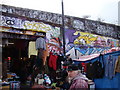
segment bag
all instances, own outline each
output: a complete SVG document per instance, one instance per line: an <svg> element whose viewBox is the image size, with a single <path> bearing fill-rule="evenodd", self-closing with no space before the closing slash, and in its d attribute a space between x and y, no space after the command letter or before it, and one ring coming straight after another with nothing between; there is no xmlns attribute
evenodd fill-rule
<svg viewBox="0 0 120 90"><path fill-rule="evenodd" d="M92 64L91 62L87 64L87 68L86 75L87 78L91 79L95 78L95 69L93 63Z"/></svg>
<svg viewBox="0 0 120 90"><path fill-rule="evenodd" d="M104 63L103 66L101 62L97 60L98 61L96 61L92 63L88 63L87 66L87 70L86 75L89 79L98 78L103 78L104 74Z"/></svg>
<svg viewBox="0 0 120 90"><path fill-rule="evenodd" d="M102 67L102 63L99 61L94 62L95 66L94 64L95 70L95 78L103 78L104 74L104 67Z"/></svg>

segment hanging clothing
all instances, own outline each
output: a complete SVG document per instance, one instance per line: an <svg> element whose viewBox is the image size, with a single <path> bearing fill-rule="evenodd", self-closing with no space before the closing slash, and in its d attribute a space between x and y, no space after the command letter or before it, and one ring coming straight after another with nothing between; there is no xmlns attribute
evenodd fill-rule
<svg viewBox="0 0 120 90"><path fill-rule="evenodd" d="M38 50L37 58L36 63L37 68L38 67L40 72L44 71L44 66L43 66L45 63L45 59L44 55L45 57L44 53L45 55L46 46L46 42L44 38L42 37L40 37L36 39L36 50Z"/></svg>
<svg viewBox="0 0 120 90"><path fill-rule="evenodd" d="M115 72L119 72L120 74L120 57L119 55L115 65Z"/></svg>
<svg viewBox="0 0 120 90"><path fill-rule="evenodd" d="M86 73L87 71L87 64L89 63L83 63L82 61L81 65L83 70L82 73Z"/></svg>
<svg viewBox="0 0 120 90"><path fill-rule="evenodd" d="M37 55L38 52L37 51L35 47L35 41L30 41L29 43L28 50L29 59L31 55Z"/></svg>
<svg viewBox="0 0 120 90"><path fill-rule="evenodd" d="M91 79L95 78L95 73L96 75L95 70L96 72L95 64L90 62L90 63L87 64L87 69L86 74L87 78Z"/></svg>
<svg viewBox="0 0 120 90"><path fill-rule="evenodd" d="M57 55L53 55L51 51L50 53L49 62L49 67L55 69L53 70L57 70L57 60L58 56Z"/></svg>
<svg viewBox="0 0 120 90"><path fill-rule="evenodd" d="M37 37L36 44L36 50L37 50L41 49L46 50L46 43L44 38L43 37L39 37L38 39Z"/></svg>
<svg viewBox="0 0 120 90"><path fill-rule="evenodd" d="M103 67L101 62L98 60L92 63L91 62L87 64L86 76L90 79L99 78L103 78L104 74L104 67Z"/></svg>
<svg viewBox="0 0 120 90"><path fill-rule="evenodd" d="M46 50L43 51L43 58L42 56L43 61L43 65L47 64L46 63L47 58L49 55L48 48L48 44L46 42Z"/></svg>
<svg viewBox="0 0 120 90"><path fill-rule="evenodd" d="M43 37L39 37L38 39L37 37L36 44L36 50L38 50L38 58L40 59L44 59L45 50L44 52L45 49L46 51L46 42L44 38Z"/></svg>
<svg viewBox="0 0 120 90"><path fill-rule="evenodd" d="M105 71L105 76L109 78L110 79L111 79L115 76L114 72L115 68L115 63L117 59L117 57L112 55L104 55L104 59Z"/></svg>

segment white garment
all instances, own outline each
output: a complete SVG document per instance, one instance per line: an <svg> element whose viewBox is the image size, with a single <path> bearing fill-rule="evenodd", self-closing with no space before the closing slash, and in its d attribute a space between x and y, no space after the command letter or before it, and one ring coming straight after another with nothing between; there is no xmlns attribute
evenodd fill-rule
<svg viewBox="0 0 120 90"><path fill-rule="evenodd" d="M29 59L31 55L37 55L38 51L36 50L35 41L30 41L29 44L28 51Z"/></svg>

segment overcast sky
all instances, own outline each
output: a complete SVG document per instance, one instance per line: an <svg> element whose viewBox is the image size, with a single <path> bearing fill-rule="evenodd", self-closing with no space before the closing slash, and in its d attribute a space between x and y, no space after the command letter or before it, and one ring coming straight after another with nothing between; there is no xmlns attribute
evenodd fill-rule
<svg viewBox="0 0 120 90"><path fill-rule="evenodd" d="M96 19L101 18L105 22L115 24L119 23L118 22L118 3L120 0L63 0L64 2L64 13L65 15L74 16L82 18L83 16L87 15L91 16L88 18L92 20L98 20ZM61 14L62 10L61 5L61 0L2 0L0 3L3 4L19 7L27 8L32 9L44 11L50 12L57 13Z"/></svg>

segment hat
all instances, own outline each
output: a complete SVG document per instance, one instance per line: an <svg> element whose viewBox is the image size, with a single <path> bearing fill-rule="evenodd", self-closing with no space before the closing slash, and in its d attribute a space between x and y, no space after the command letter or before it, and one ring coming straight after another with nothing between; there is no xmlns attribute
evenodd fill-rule
<svg viewBox="0 0 120 90"><path fill-rule="evenodd" d="M68 67L68 71L72 71L79 70L78 66L74 64L73 64L69 66Z"/></svg>

